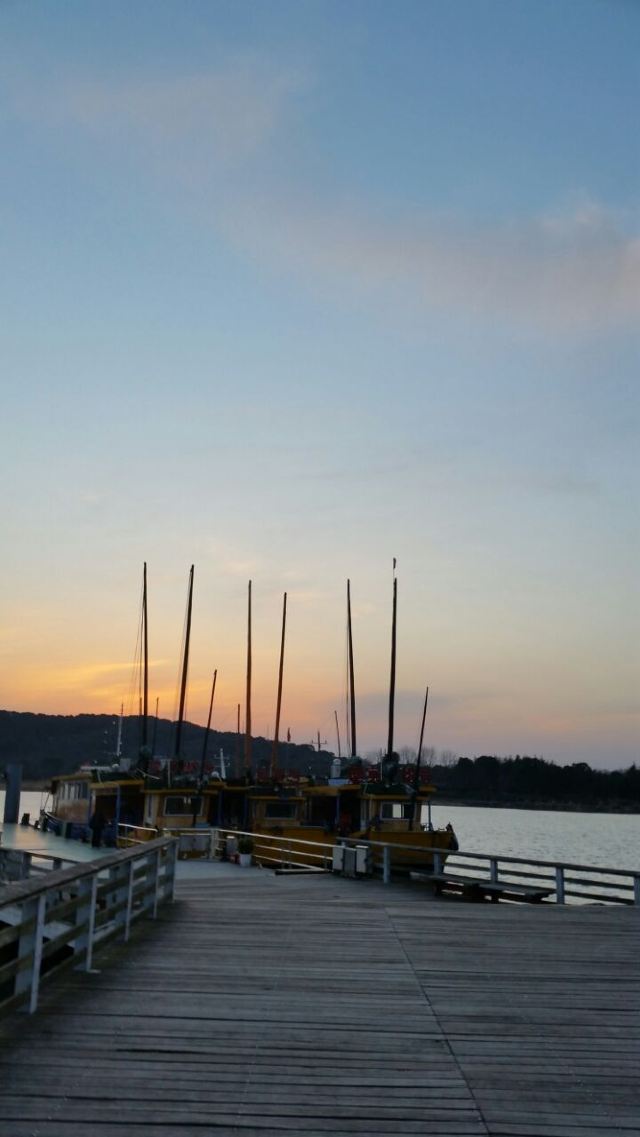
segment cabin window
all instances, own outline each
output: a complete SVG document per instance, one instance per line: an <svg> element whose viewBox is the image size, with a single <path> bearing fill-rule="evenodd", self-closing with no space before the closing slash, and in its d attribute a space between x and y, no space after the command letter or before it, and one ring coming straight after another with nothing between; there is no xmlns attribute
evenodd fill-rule
<svg viewBox="0 0 640 1137"><path fill-rule="evenodd" d="M164 802L164 811L165 815L193 815L193 813L200 814L202 806L202 798L190 796L167 796Z"/></svg>
<svg viewBox="0 0 640 1137"><path fill-rule="evenodd" d="M389 802L382 802L380 810L380 817L384 820L389 820L410 819L412 807L411 803Z"/></svg>
<svg viewBox="0 0 640 1137"><path fill-rule="evenodd" d="M296 804L291 802L281 802L267 802L265 806L265 819L278 819L280 820L293 819L296 817Z"/></svg>

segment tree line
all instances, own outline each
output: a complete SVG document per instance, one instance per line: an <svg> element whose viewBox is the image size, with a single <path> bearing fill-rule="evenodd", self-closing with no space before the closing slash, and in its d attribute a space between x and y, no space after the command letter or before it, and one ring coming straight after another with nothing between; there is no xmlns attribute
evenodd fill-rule
<svg viewBox="0 0 640 1137"><path fill-rule="evenodd" d="M640 811L640 770L635 764L624 770L609 771L592 768L584 761L562 766L536 756L508 756L482 755L475 758L457 757L453 751L423 750L421 781L427 773L442 799L473 803ZM59 716L19 712L0 711L0 771L11 761L22 762L24 780L44 781L62 773L72 773L84 764L107 765L115 762L117 720L108 715ZM278 764L281 768L320 778L329 774L333 753L314 749L310 744L280 743ZM243 766L243 739L234 732L211 731L207 752L210 759L222 749L233 765L230 773L239 773ZM205 728L187 722L184 729L181 755L185 762L201 762ZM132 716L124 718L122 732L123 754L135 764L141 742L139 718ZM155 753L172 755L175 723L160 719L155 730ZM271 764L272 742L264 738L252 739L253 769L267 773ZM399 756L404 766L415 763L416 751L404 747ZM376 765L381 755L377 752L366 755L364 777L367 765Z"/></svg>

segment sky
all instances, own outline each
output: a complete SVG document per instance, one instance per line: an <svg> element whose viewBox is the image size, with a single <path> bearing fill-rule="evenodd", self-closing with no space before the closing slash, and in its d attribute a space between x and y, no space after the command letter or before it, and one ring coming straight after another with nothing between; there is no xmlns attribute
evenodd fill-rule
<svg viewBox="0 0 640 1137"><path fill-rule="evenodd" d="M269 737L274 727L283 592L288 598L282 722L297 743L317 738L337 751L336 710L345 746L346 580L351 579L359 752L386 746L393 557L398 581L397 747L417 745L425 687L430 689L425 745L459 754L537 754L555 762L623 769L639 758L638 387L640 288L639 5L632 0L172 0L0 0L0 443L1 495L0 704L7 710L61 713L136 711L135 655L143 561L149 574L150 693L165 717L174 716L189 567L196 565L187 717L206 721L212 672L218 670L213 727L233 731L244 692L247 583L253 581L253 731Z"/></svg>

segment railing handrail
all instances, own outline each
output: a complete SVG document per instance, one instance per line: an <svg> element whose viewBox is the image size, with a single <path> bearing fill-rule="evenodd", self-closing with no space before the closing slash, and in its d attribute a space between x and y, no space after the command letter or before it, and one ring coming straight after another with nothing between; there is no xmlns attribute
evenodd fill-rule
<svg viewBox="0 0 640 1137"><path fill-rule="evenodd" d="M619 869L568 862L552 861L530 857L521 857L498 853L482 853L463 850L444 849L440 846L416 846L364 838L345 837L338 840L351 842L355 844L367 844L383 847L387 845L404 850L446 853L450 856L457 856L472 859L525 864L526 865L540 865L546 867L585 871L610 875L631 876L640 876L640 868Z"/></svg>
<svg viewBox="0 0 640 1137"><path fill-rule="evenodd" d="M157 827L139 825L122 822L118 822L117 829L133 829L137 831L158 833Z"/></svg>
<svg viewBox="0 0 640 1137"><path fill-rule="evenodd" d="M41 984L50 981L60 969L70 965L91 973L93 954L116 936L128 942L134 922L145 917L156 918L160 904L173 899L177 842L169 838L160 838L141 847L116 852L70 868L53 870L36 880L30 879L7 885L0 893L0 912L4 917L0 940L8 956L0 965L0 1013L19 1008L32 1013L37 1009ZM24 850L24 857L28 863L29 852Z"/></svg>
<svg viewBox="0 0 640 1137"><path fill-rule="evenodd" d="M370 838L335 835L335 840L326 842L313 842L289 834L285 839L281 834L275 835L233 829L222 826L212 826L212 828L229 835L248 836L258 839L295 841L296 843L321 847L332 847L337 841L355 844L365 844L382 848L386 846L408 851L446 853L450 856L458 856L470 859L513 863L592 872L610 875L629 876L640 876L640 867L620 869L571 862L553 861L531 857L522 857L508 854L484 853L462 850L445 849L441 846L412 845ZM193 833L194 829L185 829L173 832Z"/></svg>
<svg viewBox="0 0 640 1137"><path fill-rule="evenodd" d="M620 903L640 903L640 870L619 869L498 854L491 854L449 849L438 846L413 845L360 837L340 837L336 834L333 841L325 843L312 842L290 834L286 836L231 829L220 826L215 828L221 835L252 838L257 845L268 841L279 844L281 849L291 856L293 845L298 846L301 853L312 848L327 851L339 843L350 846L366 845L382 851L385 882L389 877L390 859L393 851L428 853L433 855L435 865L445 856L452 869L465 869L456 859L461 858L474 862L469 867L471 872L479 874L489 871L489 880L493 883L504 883L507 891L510 876L540 878L553 883L559 903L563 903L565 895L583 899L593 898ZM620 895L583 892L567 889L565 885L564 870L576 871L593 876L614 876L616 880L593 880L580 882L597 889L616 888L619 893L630 893L634 898L630 901ZM524 865L531 871L522 873L510 865ZM554 876L547 876L536 869L554 869ZM462 879L460 873L450 872L450 877ZM480 884L485 878L479 875L477 879ZM576 883L567 877L566 884Z"/></svg>
<svg viewBox="0 0 640 1137"><path fill-rule="evenodd" d="M113 867L144 856L156 849L161 849L171 844L174 838L159 838L134 847L119 851L79 864L75 864L67 868L49 871L46 875L10 883L0 888L0 908L34 898L54 888L58 889L71 882L96 874ZM54 860L56 855L50 854Z"/></svg>

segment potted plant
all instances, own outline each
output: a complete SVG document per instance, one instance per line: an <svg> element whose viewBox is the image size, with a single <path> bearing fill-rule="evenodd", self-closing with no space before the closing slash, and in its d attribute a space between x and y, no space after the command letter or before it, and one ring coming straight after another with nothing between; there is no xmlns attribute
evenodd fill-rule
<svg viewBox="0 0 640 1137"><path fill-rule="evenodd" d="M249 836L242 836L238 838L237 848L238 846L238 856L239 864L244 867L250 866L252 862L252 856L254 845L253 838Z"/></svg>

